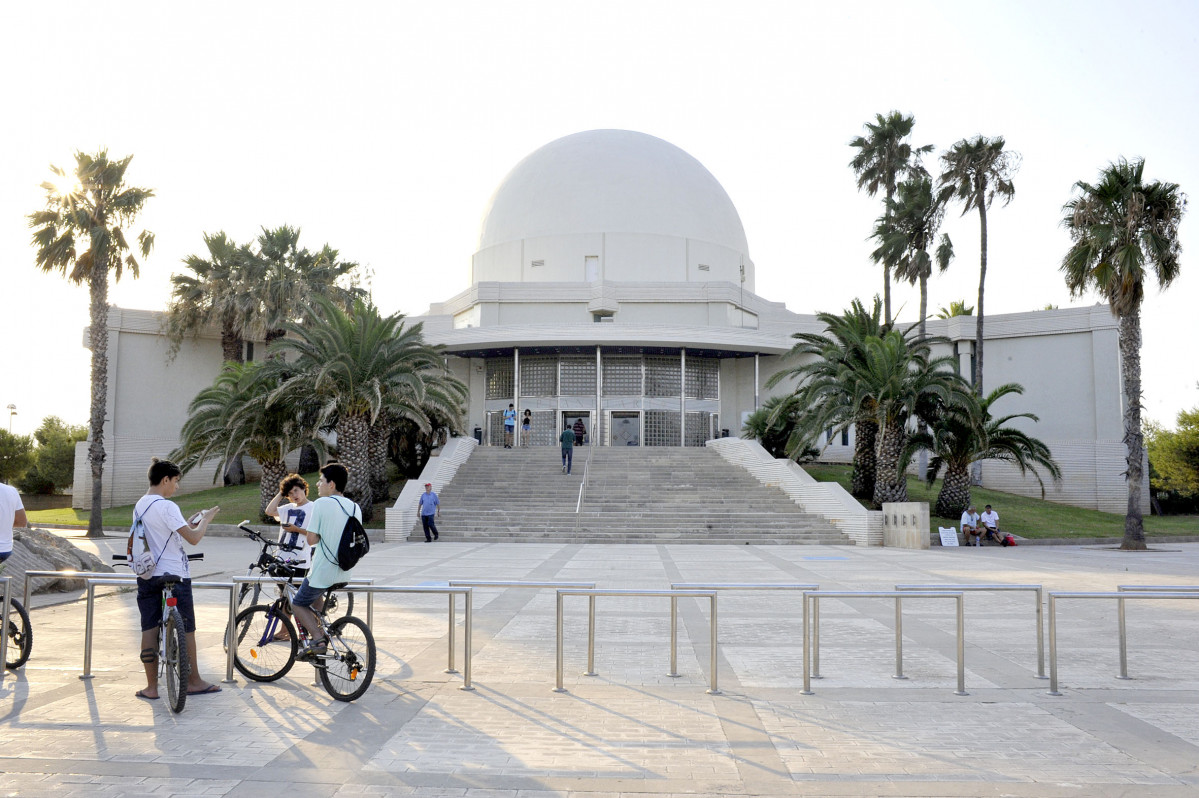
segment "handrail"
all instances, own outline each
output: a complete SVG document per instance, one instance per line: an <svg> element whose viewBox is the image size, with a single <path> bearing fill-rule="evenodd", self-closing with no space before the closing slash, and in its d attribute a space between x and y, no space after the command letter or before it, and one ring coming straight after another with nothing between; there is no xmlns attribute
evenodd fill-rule
<svg viewBox="0 0 1199 798"><path fill-rule="evenodd" d="M1048 597L1049 619L1050 683L1049 696L1062 696L1058 689L1056 629L1056 600L1061 599L1116 599L1122 611L1125 599L1199 599L1199 591L1185 592L1163 590L1154 592L1144 591L1091 592L1050 592ZM1124 625L1120 624L1120 643L1122 656L1121 673L1117 678L1127 679L1126 654L1126 637Z"/></svg>
<svg viewBox="0 0 1199 798"><path fill-rule="evenodd" d="M648 590L622 589L558 589L557 593L556 614L556 686L554 692L567 692L563 685L563 653L564 647L563 598L568 595L587 595L593 600L596 596L649 597L707 597L710 601L710 686L706 693L719 695L717 670L718 660L717 604L717 591ZM594 676L594 601L590 607L588 655L588 671L583 675ZM672 664L675 660L675 653L672 649ZM672 638L672 648L676 641Z"/></svg>
<svg viewBox="0 0 1199 798"><path fill-rule="evenodd" d="M95 579L128 579L132 574L109 572L97 572L66 570L55 571L45 570L36 570L25 572L24 604L27 610L31 610L32 584L34 580L46 578Z"/></svg>
<svg viewBox="0 0 1199 798"><path fill-rule="evenodd" d="M585 495L592 453L594 446L589 446L586 462L584 464L583 478L580 484L578 500L576 506L576 531L579 524L579 517L581 513L581 508Z"/></svg>
<svg viewBox="0 0 1199 798"><path fill-rule="evenodd" d="M901 598L955 598L957 609L957 689L954 695L967 696L964 686L964 622L963 593L958 591L824 591L804 591L803 622L803 661L804 685L801 695L813 695L809 681L813 673L819 678L819 625L813 627L814 634L809 635L809 605L813 607L818 618L820 598L895 598L896 632L896 672L893 678L906 679L902 672ZM810 661L815 663L814 668L810 668ZM811 655L809 644L811 636Z"/></svg>
<svg viewBox="0 0 1199 798"><path fill-rule="evenodd" d="M1120 672L1117 679L1129 680L1127 665L1127 641L1125 604L1124 600L1118 600L1118 635L1120 643ZM1118 592L1199 592L1199 585L1120 585L1116 587Z"/></svg>
<svg viewBox="0 0 1199 798"><path fill-rule="evenodd" d="M1035 591L1036 605L1037 669L1036 679L1048 679L1045 673L1043 611L1043 586L1032 584L897 584L894 589L903 591L918 590L949 590L972 591Z"/></svg>
<svg viewBox="0 0 1199 798"><path fill-rule="evenodd" d="M2 595L0 606L0 682L5 678L7 671L7 647L10 606L9 597L12 577L6 576L0 576L0 591Z"/></svg>

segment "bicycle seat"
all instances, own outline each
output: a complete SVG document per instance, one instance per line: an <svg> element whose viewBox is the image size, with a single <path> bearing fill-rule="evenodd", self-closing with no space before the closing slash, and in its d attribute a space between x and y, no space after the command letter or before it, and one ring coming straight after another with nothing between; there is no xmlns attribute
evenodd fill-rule
<svg viewBox="0 0 1199 798"><path fill-rule="evenodd" d="M326 588L326 592L341 590L347 587L348 582L342 582L340 583L336 583Z"/></svg>
<svg viewBox="0 0 1199 798"><path fill-rule="evenodd" d="M163 574L156 578L160 580L163 586L171 585L172 586L177 584L183 581L183 577L172 574Z"/></svg>

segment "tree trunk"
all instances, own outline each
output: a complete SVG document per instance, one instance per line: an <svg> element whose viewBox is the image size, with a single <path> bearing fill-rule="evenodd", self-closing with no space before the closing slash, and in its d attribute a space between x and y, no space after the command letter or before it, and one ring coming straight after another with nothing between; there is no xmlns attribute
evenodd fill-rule
<svg viewBox="0 0 1199 798"><path fill-rule="evenodd" d="M1126 445L1126 464L1127 506L1122 550L1146 550L1146 546L1140 500L1144 476L1142 463L1144 446L1141 422L1141 373L1140 356L1141 342L1140 309L1139 303L1132 311L1120 317L1118 330L1123 388L1125 405L1123 414L1124 434L1123 438Z"/></svg>
<svg viewBox="0 0 1199 798"><path fill-rule="evenodd" d="M935 515L939 517L959 519L969 505L971 497L971 490L969 470L966 464L960 465L948 465L936 503Z"/></svg>
<svg viewBox="0 0 1199 798"><path fill-rule="evenodd" d="M876 481L874 493L874 501L881 506L885 502L907 502L907 492L906 475L899 472L899 462L905 441L905 433L903 419L889 421L879 426L877 449L878 455Z"/></svg>
<svg viewBox="0 0 1199 798"><path fill-rule="evenodd" d="M108 338L107 325L108 309L107 296L108 276L106 258L96 262L89 282L92 362L91 376L90 439L88 454L92 480L91 511L89 518L87 538L104 538L102 509L103 489L103 467L106 457L104 447L104 425L107 401L107 350Z"/></svg>
<svg viewBox="0 0 1199 798"><path fill-rule="evenodd" d="M244 343L241 336L231 322L227 322L222 325L221 338L222 354L224 362L233 362L240 363L244 362Z"/></svg>
<svg viewBox="0 0 1199 798"><path fill-rule="evenodd" d="M307 474L317 472L321 465L316 448L310 444L305 444L300 450L297 473L302 474Z"/></svg>
<svg viewBox="0 0 1199 798"><path fill-rule="evenodd" d="M362 510L364 524L373 518L373 499L370 487L369 422L367 415L343 413L340 417L336 428L339 462L349 470L348 482L344 494L359 504Z"/></svg>
<svg viewBox="0 0 1199 798"><path fill-rule="evenodd" d="M381 416L377 423L370 427L368 445L370 465L370 485L373 502L386 502L389 498L389 482L387 476L387 443L390 429Z"/></svg>
<svg viewBox="0 0 1199 798"><path fill-rule="evenodd" d="M260 516L263 521L268 520L265 511L267 506L277 493L281 482L289 474L285 462L281 461L261 461L262 477L260 485Z"/></svg>
<svg viewBox="0 0 1199 798"><path fill-rule="evenodd" d="M890 281L891 265L884 256L883 268L884 274L884 315L886 324L890 324L892 319L891 310L891 288ZM884 224L889 230L890 226L892 201L895 191L894 175L888 175L886 187L886 197L884 209Z"/></svg>
<svg viewBox="0 0 1199 798"><path fill-rule="evenodd" d="M988 252L988 234L986 208L983 187L979 187L977 201L980 217L980 272L976 314L977 312L975 346L975 354L973 374L974 390L976 396L983 397L984 331L985 314L984 309L985 286ZM971 479L973 484L982 485L981 470L982 466L981 461L977 461L972 465Z"/></svg>
<svg viewBox="0 0 1199 798"><path fill-rule="evenodd" d="M858 419L855 423L855 442L851 483L851 494L856 498L863 500L873 500L877 464L876 447L878 424L872 419Z"/></svg>
<svg viewBox="0 0 1199 798"><path fill-rule="evenodd" d="M244 466L243 455L239 453L230 458L226 465L223 475L223 484L227 487L233 485L242 485L246 483L246 478Z"/></svg>
<svg viewBox="0 0 1199 798"><path fill-rule="evenodd" d="M927 275L921 273L919 280L920 297L919 312L919 338L922 342L927 336ZM923 480L927 472L928 462L928 451L922 448L917 455L919 478ZM922 417L917 419L917 429L920 434L924 434L928 429Z"/></svg>

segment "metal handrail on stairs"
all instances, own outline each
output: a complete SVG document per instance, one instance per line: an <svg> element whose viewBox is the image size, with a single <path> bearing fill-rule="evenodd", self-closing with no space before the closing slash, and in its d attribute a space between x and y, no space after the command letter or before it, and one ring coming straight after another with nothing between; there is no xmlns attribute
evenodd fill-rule
<svg viewBox="0 0 1199 798"><path fill-rule="evenodd" d="M583 479L580 484L579 493L576 508L576 533L580 526L581 508L585 495L588 475L592 454L594 447L589 445L587 457L584 467Z"/></svg>

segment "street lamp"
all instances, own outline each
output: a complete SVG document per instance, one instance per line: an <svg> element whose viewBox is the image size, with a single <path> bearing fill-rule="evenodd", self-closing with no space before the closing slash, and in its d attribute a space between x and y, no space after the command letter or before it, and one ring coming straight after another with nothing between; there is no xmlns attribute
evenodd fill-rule
<svg viewBox="0 0 1199 798"><path fill-rule="evenodd" d="M12 419L17 413L16 405L11 403L6 406L10 413L9 426L9 433L12 434Z"/></svg>

